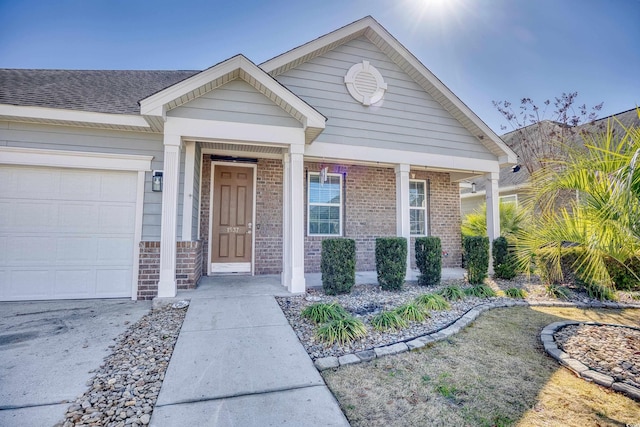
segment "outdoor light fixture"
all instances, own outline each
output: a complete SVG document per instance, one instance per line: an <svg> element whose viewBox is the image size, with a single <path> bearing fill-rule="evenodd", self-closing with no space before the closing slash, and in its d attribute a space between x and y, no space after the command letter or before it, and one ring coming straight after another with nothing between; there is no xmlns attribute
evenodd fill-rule
<svg viewBox="0 0 640 427"><path fill-rule="evenodd" d="M477 183L473 182L471 184L471 193L476 193L476 184Z"/></svg>
<svg viewBox="0 0 640 427"><path fill-rule="evenodd" d="M163 184L163 171L153 171L152 180L152 191L155 192L162 192Z"/></svg>

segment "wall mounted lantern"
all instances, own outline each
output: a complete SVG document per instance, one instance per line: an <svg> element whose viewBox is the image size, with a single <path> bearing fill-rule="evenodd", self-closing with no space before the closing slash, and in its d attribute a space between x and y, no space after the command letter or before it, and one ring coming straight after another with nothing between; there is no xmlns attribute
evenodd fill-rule
<svg viewBox="0 0 640 427"><path fill-rule="evenodd" d="M155 192L162 192L163 186L163 171L153 171L152 180L152 191Z"/></svg>
<svg viewBox="0 0 640 427"><path fill-rule="evenodd" d="M476 193L476 184L477 183L473 182L471 184L471 193Z"/></svg>

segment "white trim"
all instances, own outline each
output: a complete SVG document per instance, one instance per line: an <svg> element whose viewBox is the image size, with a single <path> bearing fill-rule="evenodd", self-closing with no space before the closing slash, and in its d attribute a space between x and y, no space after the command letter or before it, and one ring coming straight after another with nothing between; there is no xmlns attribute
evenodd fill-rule
<svg viewBox="0 0 640 427"><path fill-rule="evenodd" d="M193 201L194 172L195 166L195 142L188 141L190 142L185 142L185 166L184 175L183 198L182 227L182 241L189 241L193 240L192 229Z"/></svg>
<svg viewBox="0 0 640 427"><path fill-rule="evenodd" d="M311 183L310 176L316 176L320 177L320 172L308 171L307 174L307 198L306 202L307 210L307 226L306 228L307 236L320 237L339 237L343 236L343 213L344 209L343 205L344 201L343 189L344 183L344 178L342 174L338 173L327 173L327 177L339 177L340 200L339 207L340 216L339 223L339 234L328 234L316 233L312 234L310 231L310 226L311 222L310 217L310 212L312 203L310 202L311 188L310 190ZM336 203L313 203L313 206L320 206L335 207Z"/></svg>
<svg viewBox="0 0 640 427"><path fill-rule="evenodd" d="M394 167L396 184L396 236L405 238L407 243L407 261L405 277L411 274L411 266L412 252L410 243L411 235L410 231L409 188L409 181L410 165L406 164L399 164Z"/></svg>
<svg viewBox="0 0 640 427"><path fill-rule="evenodd" d="M40 166L92 169L131 171L150 171L152 156L131 155L119 154L85 152L9 147L0 147L0 164L6 164Z"/></svg>
<svg viewBox="0 0 640 427"><path fill-rule="evenodd" d="M248 262L246 263L217 263L211 265L212 270L212 274L221 273L251 273L253 268L252 263Z"/></svg>
<svg viewBox="0 0 640 427"><path fill-rule="evenodd" d="M204 154L201 146L200 153L200 167L199 174L200 172L199 184L198 215L197 231L196 240L202 240L201 231L202 200L203 176L204 158Z"/></svg>
<svg viewBox="0 0 640 427"><path fill-rule="evenodd" d="M523 183L521 184L509 186L501 187L498 189L501 193L529 188L529 183ZM460 195L461 199L473 198L483 196L486 194L486 190L482 190L475 193L465 193Z"/></svg>
<svg viewBox="0 0 640 427"><path fill-rule="evenodd" d="M304 130L300 128L233 122L228 122L171 117L167 117L165 125L165 133L169 133L181 135L186 140L216 139L225 141L229 143L238 142L252 142L265 145L270 144L283 147L294 144L304 144L305 138Z"/></svg>
<svg viewBox="0 0 640 427"><path fill-rule="evenodd" d="M326 118L316 110L270 76L242 55L237 55L229 59L163 90L140 101L142 115L166 116L166 104L179 98L221 77L232 73L238 70L242 70L250 76L249 83L262 93L266 89L281 99L289 106L301 113L304 117L303 126L324 129Z"/></svg>
<svg viewBox="0 0 640 427"><path fill-rule="evenodd" d="M255 273L255 231L257 203L257 164L251 164L216 161L212 161L211 167L209 213L208 250L207 270L208 275L221 272L228 273L251 273L252 277ZM244 263L212 263L213 222L213 212L215 166L225 166L243 168L253 168L253 197L252 220L253 228L252 233L252 252L249 270L229 271L230 270L221 271L214 267L214 265L221 264L225 265L238 266L241 268Z"/></svg>
<svg viewBox="0 0 640 427"><path fill-rule="evenodd" d="M366 162L391 166L395 164L406 164L438 168L444 171L467 171L482 174L489 172L499 172L500 167L497 161L434 154L399 150L367 147L330 143L317 141L305 147L305 156L315 157L329 161L356 160L360 162Z"/></svg>
<svg viewBox="0 0 640 427"><path fill-rule="evenodd" d="M143 171L138 171L137 189L136 198L136 207L134 233L134 245L133 252L134 256L133 261L134 262L132 272L132 300L137 300L139 272L140 244L142 240L142 232L143 214L145 190L145 183L146 173Z"/></svg>
<svg viewBox="0 0 640 427"><path fill-rule="evenodd" d="M229 156L242 157L247 158L266 159L283 160L283 154L269 153L254 152L250 151L234 150L224 150L204 148L201 147L201 154L213 154ZM228 142L227 142L229 144L233 144Z"/></svg>
<svg viewBox="0 0 640 427"><path fill-rule="evenodd" d="M146 120L141 116L136 115L120 114L99 113L93 112L29 106L17 106L4 104L0 104L0 116L14 117L24 119L55 120L53 121L75 122L97 124L119 126L138 127L146 129L151 129Z"/></svg>
<svg viewBox="0 0 640 427"><path fill-rule="evenodd" d="M518 194L516 193L514 194L504 195L500 195L499 198L499 203L514 203L517 208L518 204ZM506 198L515 198L515 200L511 201L505 201Z"/></svg>

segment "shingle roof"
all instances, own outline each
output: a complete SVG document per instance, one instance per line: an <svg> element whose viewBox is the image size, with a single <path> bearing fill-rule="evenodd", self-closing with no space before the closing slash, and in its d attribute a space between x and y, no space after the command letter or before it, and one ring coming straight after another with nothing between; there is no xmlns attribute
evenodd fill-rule
<svg viewBox="0 0 640 427"><path fill-rule="evenodd" d="M139 71L117 70L44 70L22 69L0 69L0 104L54 108L118 114L140 114L138 101L195 74L200 71Z"/></svg>

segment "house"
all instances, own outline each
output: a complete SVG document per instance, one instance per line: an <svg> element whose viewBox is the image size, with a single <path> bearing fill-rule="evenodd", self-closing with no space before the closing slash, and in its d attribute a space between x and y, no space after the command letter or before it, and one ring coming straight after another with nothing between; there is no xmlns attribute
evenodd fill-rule
<svg viewBox="0 0 640 427"><path fill-rule="evenodd" d="M516 156L473 112L373 18L366 17L258 65L240 54L202 71L130 71L0 70L0 300L126 297L144 299L175 296L177 288L194 288L202 275L229 274L281 274L282 285L292 292L305 292L305 273L319 272L322 239L341 236L356 239L358 271L375 270L375 237L433 235L442 238L445 267L461 265L459 181L480 174L489 178L490 231L497 236L497 184L499 168L515 164Z"/></svg>
<svg viewBox="0 0 640 427"><path fill-rule="evenodd" d="M527 198L528 185L530 173L527 167L520 165L518 167L510 166L505 166L500 170L498 183L499 189L499 201L509 203L520 203ZM636 108L577 126L567 134L573 144L584 144L582 134L593 134L605 131L610 121L616 132L622 132L621 126L627 127L640 125ZM485 202L486 196L485 181L481 176L476 179L470 179L461 186L461 213L463 217L481 207ZM518 156L521 163L526 155L525 150L521 147L522 141L518 129L501 136L502 139ZM560 134L559 128L563 125L559 123L545 120L540 123L541 130L528 132L528 136L533 138L540 137L540 132L547 137L553 133ZM533 128L538 125L531 125L527 128Z"/></svg>

